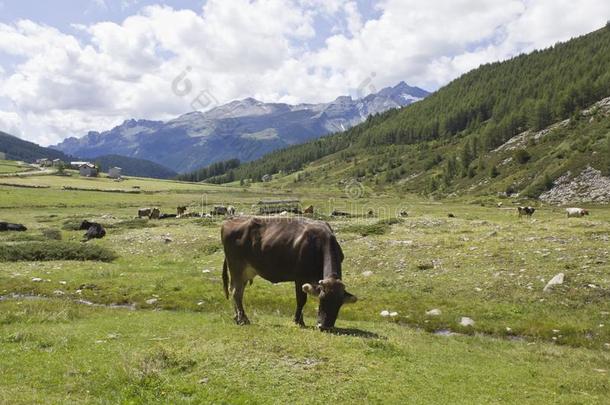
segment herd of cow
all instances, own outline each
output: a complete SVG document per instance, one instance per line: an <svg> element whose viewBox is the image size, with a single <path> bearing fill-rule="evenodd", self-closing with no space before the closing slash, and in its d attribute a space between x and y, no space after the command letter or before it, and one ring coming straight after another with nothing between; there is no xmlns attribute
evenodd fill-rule
<svg viewBox="0 0 610 405"><path fill-rule="evenodd" d="M208 217L209 218L220 215L228 215L230 216L235 215L236 209L231 205L227 206L219 205L215 205L211 211L203 214L195 212L188 212L188 206L178 206L176 209L176 214L169 214L161 213L160 209L156 207L150 208L142 208L138 209L137 217L140 218L159 219L178 218Z"/></svg>
<svg viewBox="0 0 610 405"><path fill-rule="evenodd" d="M304 327L303 309L309 295L319 300L317 327L322 330L332 329L343 304L355 302L357 298L345 290L341 269L344 255L331 227L327 222L304 217L268 216L235 216L235 207L217 205L207 214L189 213L186 206L178 206L175 214L162 214L159 208L139 208L137 217L153 219L196 217L209 217L220 215L229 217L221 226L221 238L225 255L222 272L223 288L227 299L232 296L236 323L241 325L250 323L243 308L243 296L245 288L257 275L273 283L295 282L296 308L293 322ZM101 224L84 220L78 229L85 230L84 241L104 237L107 233ZM0 231L27 231L25 225L0 222ZM567 218L589 216L588 210L581 208L566 208ZM518 206L518 217L533 215L536 209L529 206ZM312 214L314 206L310 206L304 212ZM401 211L400 216L407 216L406 211Z"/></svg>
<svg viewBox="0 0 610 405"><path fill-rule="evenodd" d="M566 208L566 213L568 218L577 217L582 217L589 214L588 210L581 208L577 208L574 207L570 208ZM531 217L536 210L534 207L528 206L521 206L517 207L519 219L523 216L527 216Z"/></svg>

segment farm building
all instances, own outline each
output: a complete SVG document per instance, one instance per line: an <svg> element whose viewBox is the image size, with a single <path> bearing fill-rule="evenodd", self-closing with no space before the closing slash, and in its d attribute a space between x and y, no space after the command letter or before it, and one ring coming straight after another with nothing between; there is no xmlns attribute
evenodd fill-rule
<svg viewBox="0 0 610 405"><path fill-rule="evenodd" d="M285 211L299 214L302 213L300 200L296 199L291 199L289 200L264 200L260 201L254 206L257 210L259 214L273 214L280 213Z"/></svg>
<svg viewBox="0 0 610 405"><path fill-rule="evenodd" d="M85 177L97 177L98 173L98 171L94 164L89 163L85 163L79 167L79 172L80 176Z"/></svg>
<svg viewBox="0 0 610 405"><path fill-rule="evenodd" d="M52 165L52 161L46 158L41 158L43 159L37 159L36 162L39 165L43 167L47 167Z"/></svg>
<svg viewBox="0 0 610 405"><path fill-rule="evenodd" d="M121 178L122 172L122 168L118 167L113 167L108 170L108 177L116 179Z"/></svg>
<svg viewBox="0 0 610 405"><path fill-rule="evenodd" d="M63 165L65 163L60 159L55 159L53 160L51 165L54 167L58 167Z"/></svg>

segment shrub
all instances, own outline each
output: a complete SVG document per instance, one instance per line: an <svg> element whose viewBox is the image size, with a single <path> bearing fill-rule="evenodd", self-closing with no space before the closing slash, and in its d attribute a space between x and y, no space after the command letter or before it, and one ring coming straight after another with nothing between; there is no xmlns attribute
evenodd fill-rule
<svg viewBox="0 0 610 405"><path fill-rule="evenodd" d="M345 232L355 233L362 236L377 235L382 235L386 234L389 230L391 225L401 223L403 220L396 218L390 218L381 220L373 224L357 224L348 226L341 229Z"/></svg>
<svg viewBox="0 0 610 405"><path fill-rule="evenodd" d="M42 230L42 235L47 239L57 240L61 240L62 238L61 231L57 229L51 228L47 228Z"/></svg>
<svg viewBox="0 0 610 405"><path fill-rule="evenodd" d="M528 162L531 158L531 156L527 150L523 149L518 149L514 154L514 160L518 162L520 164L524 164Z"/></svg>
<svg viewBox="0 0 610 405"><path fill-rule="evenodd" d="M107 249L96 245L50 240L43 242L28 242L13 244L6 244L0 245L0 262L35 261L69 260L80 261L95 261L110 262L117 258L115 253Z"/></svg>
<svg viewBox="0 0 610 405"><path fill-rule="evenodd" d="M494 164L490 169L489 175L493 178L497 177L500 173L498 169Z"/></svg>

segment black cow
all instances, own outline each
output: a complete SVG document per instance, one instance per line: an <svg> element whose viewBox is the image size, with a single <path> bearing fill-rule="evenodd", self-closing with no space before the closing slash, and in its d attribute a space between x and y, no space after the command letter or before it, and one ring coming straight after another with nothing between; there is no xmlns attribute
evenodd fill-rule
<svg viewBox="0 0 610 405"><path fill-rule="evenodd" d="M248 324L249 321L244 311L242 300L246 284L258 275L273 283L294 281L297 305L294 322L304 327L302 310L309 294L319 299L318 320L318 327L323 330L331 329L334 325L341 306L345 303L356 302L356 297L346 291L341 278L341 264L344 258L343 253L330 226L325 222L302 218L262 217L235 217L224 222L221 231L221 237L224 248L225 256L222 275L225 294L229 298L229 280L235 308L235 319L238 324Z"/></svg>
<svg viewBox="0 0 610 405"><path fill-rule="evenodd" d="M84 236L84 240L88 241L89 240L97 238L98 240L106 236L106 232L101 224L84 220L81 224L79 230L88 230Z"/></svg>
<svg viewBox="0 0 610 405"><path fill-rule="evenodd" d="M532 207L528 206L519 206L518 208L517 206L518 214L519 218L520 218L525 215L531 217L534 213L536 209Z"/></svg>
<svg viewBox="0 0 610 405"><path fill-rule="evenodd" d="M0 222L0 231L15 231L20 232L27 231L27 229L24 225L20 224L16 224L5 222Z"/></svg>

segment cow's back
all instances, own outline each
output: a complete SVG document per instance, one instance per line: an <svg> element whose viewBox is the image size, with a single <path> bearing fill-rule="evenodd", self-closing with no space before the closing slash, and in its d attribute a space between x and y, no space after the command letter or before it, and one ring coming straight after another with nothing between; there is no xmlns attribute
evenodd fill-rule
<svg viewBox="0 0 610 405"><path fill-rule="evenodd" d="M254 267L260 276L272 282L290 281L296 278L319 279L322 275L325 256L328 252L328 247L331 243L335 253L336 241L329 226L323 222L307 220L300 218L282 218L241 217L224 221L221 231L221 236L226 256L231 260L237 261ZM342 254L337 264L340 266Z"/></svg>

